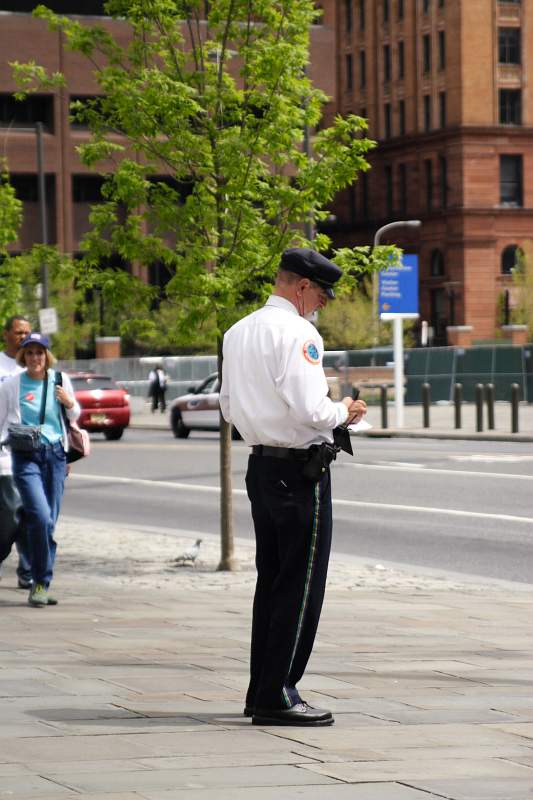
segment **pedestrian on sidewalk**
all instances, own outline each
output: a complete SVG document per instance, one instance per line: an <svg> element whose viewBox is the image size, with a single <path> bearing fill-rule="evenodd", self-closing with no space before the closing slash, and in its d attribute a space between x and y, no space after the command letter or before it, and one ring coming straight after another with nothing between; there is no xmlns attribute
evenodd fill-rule
<svg viewBox="0 0 533 800"><path fill-rule="evenodd" d="M154 413L159 407L162 414L166 409L166 393L168 380L168 376L161 364L149 372L149 396L152 400L152 413Z"/></svg>
<svg viewBox="0 0 533 800"><path fill-rule="evenodd" d="M80 415L80 408L75 399L70 379L66 374L62 375L63 386L55 385L56 372L52 369L55 359L51 352L48 338L40 333L32 333L23 340L17 353L16 361L25 371L0 385L0 421L1 441L8 439L11 447L13 476L22 501L28 537L32 584L28 599L30 606L41 607L58 603L48 592L53 575L56 547L54 532L60 508L66 474L66 452L68 448L68 438L61 407L65 407L68 419L74 420ZM19 440L18 444L13 430L8 430L11 426L18 426ZM30 435L32 442L20 442L20 436Z"/></svg>
<svg viewBox="0 0 533 800"><path fill-rule="evenodd" d="M17 581L18 587L22 589L29 589L31 585L31 569L21 500L13 479L10 452L5 449L0 449L0 566L10 553L14 542L18 552ZM20 373L23 369L16 361L16 355L21 343L31 332L31 324L24 316L16 315L8 318L5 323L3 334L5 345L4 351L0 353L0 383Z"/></svg>
<svg viewBox="0 0 533 800"><path fill-rule="evenodd" d="M360 418L366 413L366 403L346 397L339 403L328 398L328 386L322 365L323 341L309 319L334 296L333 286L343 273L334 263L308 248L291 248L283 253L273 293L264 307L240 320L225 334L220 404L224 418L236 427L247 445L251 446L246 482L255 527L257 580L253 608L250 677L244 713L256 724L283 725L332 725L331 711L312 708L301 699L297 687L311 654L322 606L330 551L332 527L331 490L329 464L335 456L333 428Z"/></svg>

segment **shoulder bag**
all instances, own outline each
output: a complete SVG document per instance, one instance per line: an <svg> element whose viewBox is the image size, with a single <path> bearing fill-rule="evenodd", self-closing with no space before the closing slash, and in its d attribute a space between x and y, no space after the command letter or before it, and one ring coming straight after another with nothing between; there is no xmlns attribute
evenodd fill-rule
<svg viewBox="0 0 533 800"><path fill-rule="evenodd" d="M80 429L76 423L69 420L64 405L60 404L61 411L66 427L68 442L68 450L66 454L67 464L72 463L90 454L90 440L88 432L84 429ZM58 371L55 378L55 386L62 386L62 373Z"/></svg>

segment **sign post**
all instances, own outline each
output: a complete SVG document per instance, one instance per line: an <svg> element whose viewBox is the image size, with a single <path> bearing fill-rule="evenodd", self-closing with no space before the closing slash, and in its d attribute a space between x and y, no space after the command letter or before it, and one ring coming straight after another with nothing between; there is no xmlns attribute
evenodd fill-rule
<svg viewBox="0 0 533 800"><path fill-rule="evenodd" d="M404 428L404 365L403 342L403 319L418 319L418 255L403 254L400 261L397 265L379 273L379 310L381 320L393 322L393 340L396 428Z"/></svg>

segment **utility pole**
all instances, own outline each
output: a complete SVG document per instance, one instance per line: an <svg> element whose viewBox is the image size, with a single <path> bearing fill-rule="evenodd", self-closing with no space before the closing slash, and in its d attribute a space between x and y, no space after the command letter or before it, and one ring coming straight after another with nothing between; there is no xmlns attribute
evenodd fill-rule
<svg viewBox="0 0 533 800"><path fill-rule="evenodd" d="M44 167L43 126L42 122L37 122L35 126L37 143L37 166L38 188L38 199L40 216L41 232L41 241L43 245L48 245L48 228L47 209L46 186ZM48 308L48 267L44 258L41 264L41 308Z"/></svg>

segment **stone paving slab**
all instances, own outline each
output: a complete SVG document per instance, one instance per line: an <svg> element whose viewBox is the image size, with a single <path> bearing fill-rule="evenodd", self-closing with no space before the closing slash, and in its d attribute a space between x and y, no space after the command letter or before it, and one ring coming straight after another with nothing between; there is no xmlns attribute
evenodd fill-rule
<svg viewBox="0 0 533 800"><path fill-rule="evenodd" d="M365 784L361 783L356 785L337 784L333 785L307 786L304 790L294 787L283 787L282 793L278 788L253 787L253 800L300 800L304 797L308 800L434 800L443 796L394 783L383 783ZM216 800L250 800L251 791L247 788L232 787L231 789L218 789L215 796L211 789L172 790L159 792L143 792L144 800ZM89 800L93 800L92 795Z"/></svg>
<svg viewBox="0 0 533 800"><path fill-rule="evenodd" d="M151 584L143 571L141 586L129 564L127 576L89 572L79 584L80 557L60 545L55 591L61 602L55 609L30 609L23 594L14 590L13 558L6 564L0 586L0 799L21 800L230 800L346 800L525 800L533 795L533 672L531 665L533 594L488 583L482 587L393 575L389 581L366 572L361 583L337 579L334 565L315 653L300 690L313 703L334 709L336 725L313 729L252 726L241 714L247 681L251 595L249 575L221 576L211 585L209 568L184 571L171 583ZM71 548L98 532L81 527L71 539Z"/></svg>
<svg viewBox="0 0 533 800"><path fill-rule="evenodd" d="M422 792L430 792L430 799L435 795L441 798L453 798L453 800L503 800L528 800L533 797L533 781L526 778L507 778L503 779L489 778L485 780L481 779L475 780L461 779L435 780L421 781L416 784Z"/></svg>

